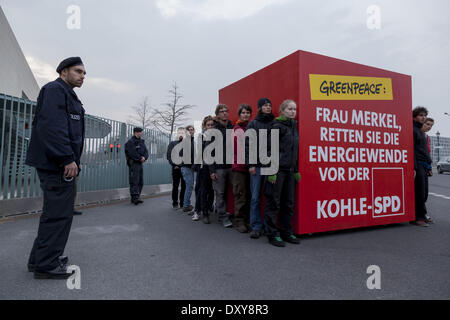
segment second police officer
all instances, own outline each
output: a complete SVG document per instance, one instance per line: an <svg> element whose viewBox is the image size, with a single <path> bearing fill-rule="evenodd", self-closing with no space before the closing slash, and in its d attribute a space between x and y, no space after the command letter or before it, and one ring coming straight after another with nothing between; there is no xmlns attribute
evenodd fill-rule
<svg viewBox="0 0 450 320"><path fill-rule="evenodd" d="M140 198L143 186L143 164L148 158L148 152L145 144L145 140L141 138L143 134L143 129L136 127L133 131L133 136L128 141L125 145L125 152L127 160L127 164L129 168L129 179L130 189L131 203L137 205L144 202Z"/></svg>

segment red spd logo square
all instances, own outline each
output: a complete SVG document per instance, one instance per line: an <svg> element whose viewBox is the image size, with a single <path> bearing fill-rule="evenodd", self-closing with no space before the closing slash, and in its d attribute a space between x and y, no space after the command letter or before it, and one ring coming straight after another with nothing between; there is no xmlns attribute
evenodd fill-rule
<svg viewBox="0 0 450 320"><path fill-rule="evenodd" d="M372 217L375 218L404 215L405 214L404 195L404 168L372 168Z"/></svg>

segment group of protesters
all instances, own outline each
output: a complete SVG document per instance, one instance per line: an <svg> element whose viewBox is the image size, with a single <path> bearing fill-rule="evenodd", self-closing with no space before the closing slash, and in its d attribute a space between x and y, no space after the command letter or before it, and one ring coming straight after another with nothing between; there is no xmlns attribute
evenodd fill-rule
<svg viewBox="0 0 450 320"><path fill-rule="evenodd" d="M214 116L206 116L202 122L202 131L201 148L196 148L194 144L195 128L191 125L178 129L176 139L170 143L167 152L167 158L172 166L173 187L172 192L172 203L173 209L192 215L192 220L197 221L201 220L206 224L211 224L211 214L216 211L219 224L226 228L233 228L242 233L250 233L250 238L257 239L264 234L273 246L284 247L286 242L299 245L300 241L293 233L291 222L293 214L295 183L299 182L298 161L299 133L296 119L297 105L293 100L284 100L277 111L279 116L275 117L271 101L267 98L260 98L257 104L257 113L254 119L250 121L255 111L249 104L241 104L237 110L238 119L234 125L229 119L229 107L224 104L217 105ZM262 170L271 165L262 163L260 154L254 155L255 161L249 161L252 157L248 137L238 140L239 132L244 132L253 128L256 135L255 145L260 146L262 139L267 139L263 145L269 146L271 142L271 131L278 129L278 142L279 161L276 173L269 175L263 175ZM194 160L197 151L203 154L208 145L215 142L215 137L206 138L212 129L218 130L223 136L219 143L223 145L223 153L218 161L209 162L204 159L199 162ZM176 147L181 143L190 143L190 157L183 157L183 151ZM231 149L226 143L227 130L232 130L234 142ZM263 191L266 201L263 220L261 217L260 200ZM234 215L229 214L226 203L234 203ZM192 192L195 192L195 207L191 202ZM234 161L226 161L231 152ZM259 148L254 148L256 153L262 152ZM228 201L230 196L234 196L234 201ZM227 192L231 184L232 192Z"/></svg>

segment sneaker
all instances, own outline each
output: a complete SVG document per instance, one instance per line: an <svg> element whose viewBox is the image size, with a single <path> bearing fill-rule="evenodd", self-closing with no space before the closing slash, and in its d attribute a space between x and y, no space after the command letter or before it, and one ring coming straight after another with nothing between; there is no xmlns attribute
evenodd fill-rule
<svg viewBox="0 0 450 320"><path fill-rule="evenodd" d="M434 224L434 220L428 215L426 215L425 218L425 222L429 224Z"/></svg>
<svg viewBox="0 0 450 320"><path fill-rule="evenodd" d="M194 221L198 221L200 219L198 214L196 211L193 215L192 220Z"/></svg>
<svg viewBox="0 0 450 320"><path fill-rule="evenodd" d="M174 210L178 210L180 207L179 208L178 204L174 205L172 205L172 207Z"/></svg>
<svg viewBox="0 0 450 320"><path fill-rule="evenodd" d="M285 247L285 242L279 237L272 237L274 238L269 238L269 243L277 247Z"/></svg>
<svg viewBox="0 0 450 320"><path fill-rule="evenodd" d="M282 237L282 241L283 240L286 242L293 244L300 244L300 239L299 239L295 236L293 235L291 235L287 237Z"/></svg>
<svg viewBox="0 0 450 320"><path fill-rule="evenodd" d="M261 236L261 231L259 230L252 230L250 234L250 238L255 239L259 239Z"/></svg>
<svg viewBox="0 0 450 320"><path fill-rule="evenodd" d="M192 209L194 209L192 205L190 205L188 206L183 208L183 212L188 213L192 211L194 210Z"/></svg>
<svg viewBox="0 0 450 320"><path fill-rule="evenodd" d="M422 220L418 220L416 221L410 222L410 223L415 225L418 226L425 227L429 227L429 224Z"/></svg>
<svg viewBox="0 0 450 320"><path fill-rule="evenodd" d="M204 224L210 224L210 221L209 216L203 216L203 219L202 220Z"/></svg>
<svg viewBox="0 0 450 320"><path fill-rule="evenodd" d="M230 217L226 217L222 219L222 223L223 227L228 228L232 227L232 223L229 218Z"/></svg>

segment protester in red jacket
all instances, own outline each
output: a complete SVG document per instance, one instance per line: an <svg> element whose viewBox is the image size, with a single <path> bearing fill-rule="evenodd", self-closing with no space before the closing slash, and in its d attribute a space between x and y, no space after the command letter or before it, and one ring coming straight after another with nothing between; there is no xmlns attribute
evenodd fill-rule
<svg viewBox="0 0 450 320"><path fill-rule="evenodd" d="M248 168L245 163L245 140L244 133L251 117L252 111L251 106L247 104L242 104L239 106L238 113L239 118L234 127L234 133L233 137L234 141L234 160L232 166L232 181L235 204L234 226L239 232L244 233L248 232L250 228L249 223L250 200L249 180L250 178Z"/></svg>

